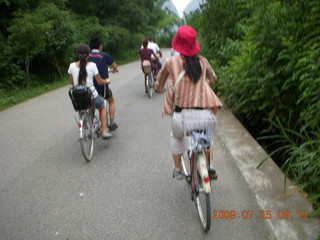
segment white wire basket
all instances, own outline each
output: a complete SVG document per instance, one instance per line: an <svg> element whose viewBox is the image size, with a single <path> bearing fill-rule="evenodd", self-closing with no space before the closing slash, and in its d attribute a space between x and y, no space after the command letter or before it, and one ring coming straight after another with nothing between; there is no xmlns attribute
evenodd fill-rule
<svg viewBox="0 0 320 240"><path fill-rule="evenodd" d="M184 138L186 146L188 150L196 150L200 151L204 149L209 149L211 144L213 140L213 131L216 125L216 119L214 115L209 110L197 109L183 109L181 113L183 126L184 130Z"/></svg>

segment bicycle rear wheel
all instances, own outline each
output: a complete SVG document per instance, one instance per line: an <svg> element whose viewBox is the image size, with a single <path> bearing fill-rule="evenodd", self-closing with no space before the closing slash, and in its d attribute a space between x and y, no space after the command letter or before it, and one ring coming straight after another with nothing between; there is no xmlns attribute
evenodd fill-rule
<svg viewBox="0 0 320 240"><path fill-rule="evenodd" d="M149 98L152 98L154 89L153 86L153 76L152 72L151 72L147 74L146 77L146 82L147 90Z"/></svg>
<svg viewBox="0 0 320 240"><path fill-rule="evenodd" d="M87 112L85 112L82 116L83 121L82 122L82 136L80 136L80 144L82 153L86 161L90 161L92 159L94 151L93 152L94 146L94 140L92 130L92 120L91 111Z"/></svg>
<svg viewBox="0 0 320 240"><path fill-rule="evenodd" d="M203 187L203 183L198 170L197 168L197 164L196 163L197 159L195 159L194 169L193 174L194 174L195 188L195 202L198 212L202 226L205 232L209 232L211 225L211 211L210 198L210 194L205 192ZM197 158L197 155L194 157Z"/></svg>

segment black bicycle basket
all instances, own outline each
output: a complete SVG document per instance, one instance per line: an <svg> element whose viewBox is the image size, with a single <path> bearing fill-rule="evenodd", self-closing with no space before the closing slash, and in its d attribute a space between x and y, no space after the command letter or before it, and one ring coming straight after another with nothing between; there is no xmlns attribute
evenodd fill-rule
<svg viewBox="0 0 320 240"><path fill-rule="evenodd" d="M83 110L87 109L93 106L93 97L90 88L82 85L78 85L73 87L69 90L69 95L72 102L73 106L76 111Z"/></svg>

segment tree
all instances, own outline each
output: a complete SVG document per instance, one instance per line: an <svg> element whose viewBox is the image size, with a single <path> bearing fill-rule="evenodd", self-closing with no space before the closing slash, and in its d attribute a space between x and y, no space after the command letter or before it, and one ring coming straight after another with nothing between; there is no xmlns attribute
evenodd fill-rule
<svg viewBox="0 0 320 240"><path fill-rule="evenodd" d="M68 55L71 49L74 41L74 32L75 32L73 20L68 12L59 9L53 4L47 4L38 8L35 14L38 16L43 16L45 22L49 24L50 28L46 31L44 37L46 44L45 43L43 54L40 56L43 57L45 61L53 65L56 69L61 79L63 79L63 75L60 69L61 64L65 65L68 63L64 60L69 59Z"/></svg>
<svg viewBox="0 0 320 240"><path fill-rule="evenodd" d="M246 21L250 16L252 8L250 1L236 0L208 0L205 4L201 6L202 15L200 24L198 26L200 35L204 40L207 46L203 53L208 57L214 59L221 65L226 65L231 58L239 53L239 42L244 35L244 25Z"/></svg>
<svg viewBox="0 0 320 240"><path fill-rule="evenodd" d="M44 16L34 13L21 13L14 19L14 23L7 29L10 33L9 40L10 44L12 47L12 56L19 62L24 62L25 70L27 74L27 87L30 88L31 84L29 71L30 65L31 60L38 54L42 53L44 51L46 43L46 32L50 30L51 26L50 23L46 22Z"/></svg>

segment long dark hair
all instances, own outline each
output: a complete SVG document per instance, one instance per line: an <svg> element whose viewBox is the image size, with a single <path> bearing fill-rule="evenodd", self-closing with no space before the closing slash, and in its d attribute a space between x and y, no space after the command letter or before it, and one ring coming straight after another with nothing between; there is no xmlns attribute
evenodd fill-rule
<svg viewBox="0 0 320 240"><path fill-rule="evenodd" d="M202 74L202 70L199 59L198 55L194 55L192 56L184 56L186 60L185 65L184 63L184 68L186 72L186 76L187 74L190 78L192 82L196 83L199 81Z"/></svg>
<svg viewBox="0 0 320 240"><path fill-rule="evenodd" d="M84 44L82 45L80 45L77 50L77 56L79 57L80 61L80 65L79 76L78 81L80 85L85 85L86 83L87 74L86 67L87 61L87 57L89 54L90 50L88 46Z"/></svg>

